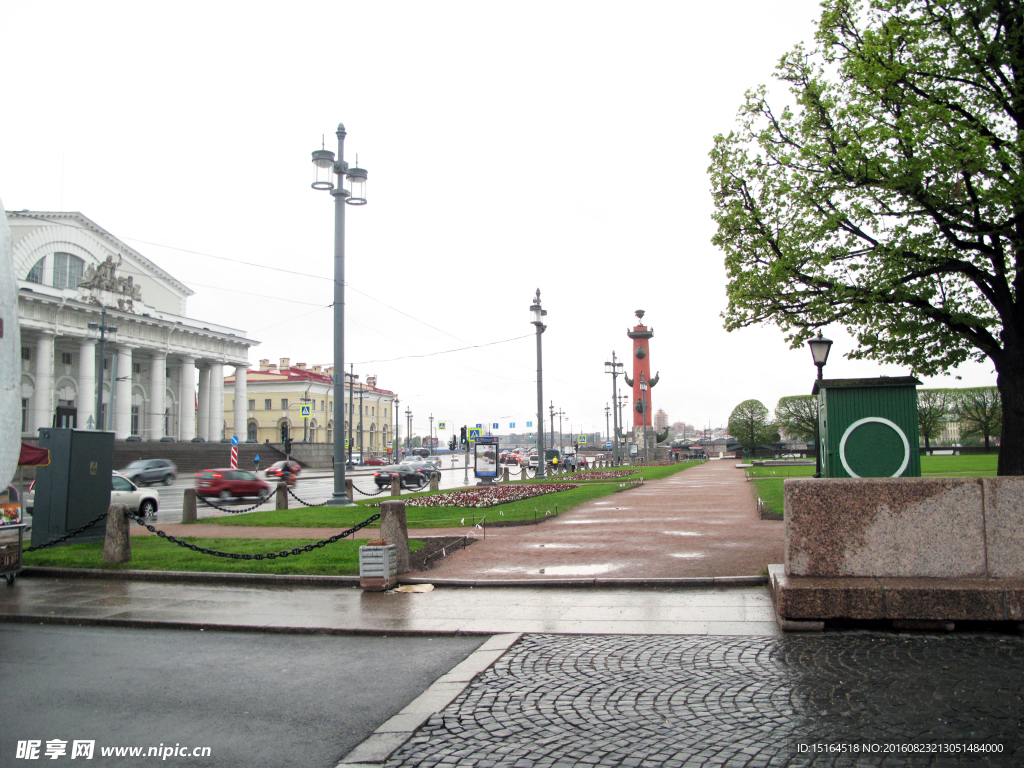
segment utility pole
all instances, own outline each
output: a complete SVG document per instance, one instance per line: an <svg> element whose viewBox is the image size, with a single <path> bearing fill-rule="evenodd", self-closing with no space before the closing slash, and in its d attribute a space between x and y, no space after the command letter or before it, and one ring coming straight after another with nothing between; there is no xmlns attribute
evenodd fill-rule
<svg viewBox="0 0 1024 768"><path fill-rule="evenodd" d="M346 468L351 469L355 467L352 461L353 437L353 415L354 393L354 383L355 377L354 372L354 365L350 363L350 392L349 396L348 441L348 454ZM344 407L341 412L344 413Z"/></svg>
<svg viewBox="0 0 1024 768"><path fill-rule="evenodd" d="M411 449L412 417L413 415L411 409L407 407L405 414L407 419L406 453L407 455Z"/></svg>
<svg viewBox="0 0 1024 768"><path fill-rule="evenodd" d="M364 392L363 385L361 384L359 401L360 405L359 432L360 462L361 466L364 462L364 458L363 454L364 450L363 443L363 412L364 408L363 403L363 396Z"/></svg>
<svg viewBox="0 0 1024 768"><path fill-rule="evenodd" d="M553 400L549 407L550 416L549 421L551 436L551 447L554 448L555 444L555 439L553 427L554 421L554 414Z"/></svg>
<svg viewBox="0 0 1024 768"><path fill-rule="evenodd" d="M118 332L116 327L107 327L105 318L107 308L103 306L101 310L101 316L100 323L88 323L88 328L99 331L98 360L97 375L98 379L96 397L95 430L102 431L106 425L102 407L102 394L103 374L105 362L105 342L106 334ZM111 387L111 394L113 395L114 384L112 380Z"/></svg>
<svg viewBox="0 0 1024 768"><path fill-rule="evenodd" d="M433 426L434 418L432 414L429 417L429 421L428 440L429 442L428 449L432 455L434 451L433 430Z"/></svg>
<svg viewBox="0 0 1024 768"><path fill-rule="evenodd" d="M394 429L395 429L393 441L393 459L397 462L399 451L400 442L399 417L399 399L396 395L394 402L395 406Z"/></svg>
<svg viewBox="0 0 1024 768"><path fill-rule="evenodd" d="M606 415L606 435L610 440L611 436L609 419L611 410L608 404L606 403L605 411Z"/></svg>

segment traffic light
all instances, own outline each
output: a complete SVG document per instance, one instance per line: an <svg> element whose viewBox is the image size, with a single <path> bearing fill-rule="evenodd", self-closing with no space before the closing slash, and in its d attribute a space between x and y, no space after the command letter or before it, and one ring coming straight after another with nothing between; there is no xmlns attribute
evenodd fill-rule
<svg viewBox="0 0 1024 768"><path fill-rule="evenodd" d="M292 448L292 444L293 440L290 437L285 439L285 450L286 454L290 454Z"/></svg>
<svg viewBox="0 0 1024 768"><path fill-rule="evenodd" d="M456 440L454 436L453 435L449 442L449 449L453 451L456 449Z"/></svg>
<svg viewBox="0 0 1024 768"><path fill-rule="evenodd" d="M460 445L466 445L467 441L467 427L462 425L461 430L461 440Z"/></svg>

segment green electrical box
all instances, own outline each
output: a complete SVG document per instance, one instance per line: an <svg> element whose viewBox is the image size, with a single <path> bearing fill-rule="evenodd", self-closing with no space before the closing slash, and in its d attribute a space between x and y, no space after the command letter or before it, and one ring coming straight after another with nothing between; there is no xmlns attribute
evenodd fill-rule
<svg viewBox="0 0 1024 768"><path fill-rule="evenodd" d="M914 377L881 377L877 378L818 380L811 393L818 396L822 470L822 477L841 478L921 477L916 387L922 383Z"/></svg>

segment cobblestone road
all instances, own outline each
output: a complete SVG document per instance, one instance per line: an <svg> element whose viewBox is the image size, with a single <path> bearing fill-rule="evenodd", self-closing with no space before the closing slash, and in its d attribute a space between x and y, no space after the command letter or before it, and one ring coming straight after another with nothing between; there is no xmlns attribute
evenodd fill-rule
<svg viewBox="0 0 1024 768"><path fill-rule="evenodd" d="M386 765L491 768L568 768L572 766L917 766L1024 766L1024 639L991 635L926 636L860 632L783 638L729 637L527 635L440 714L434 716ZM1000 744L1003 752L989 755L921 754L832 754L801 751L801 744L929 745Z"/></svg>

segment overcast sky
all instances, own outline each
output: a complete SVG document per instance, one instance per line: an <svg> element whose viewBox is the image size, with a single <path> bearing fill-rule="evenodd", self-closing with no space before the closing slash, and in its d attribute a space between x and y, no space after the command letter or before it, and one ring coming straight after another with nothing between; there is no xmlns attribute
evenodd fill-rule
<svg viewBox="0 0 1024 768"><path fill-rule="evenodd" d="M736 403L756 397L772 409L780 396L809 393L816 372L806 349L791 350L773 326L725 333L720 315L725 305L724 255L709 243L714 231L707 168L714 134L730 130L746 89L768 82L779 57L795 43L811 40L819 9L815 0L741 0L727 4L670 2L345 2L239 5L235 3L16 3L0 3L0 58L6 90L0 130L0 198L8 209L80 211L193 288L188 315L241 329L258 342L249 360L332 363L333 206L329 194L312 190L311 150L335 147L338 121L347 126L346 158L369 170L368 206L347 208L346 358L360 375L374 374L413 411L415 430L425 432L429 415L456 423L524 423L536 417L536 351L528 308L538 286L548 313L544 345L544 401L566 412L565 424L603 432L612 385L602 366L613 350L629 364L628 328L641 308L655 334L650 346L652 369L662 374L652 400L674 420L723 426ZM906 370L842 358L853 342L837 327L825 331L835 341L826 376L904 375ZM925 382L934 386L994 385L992 365L965 365L960 383L948 378ZM793 101L776 90L775 105Z"/></svg>

